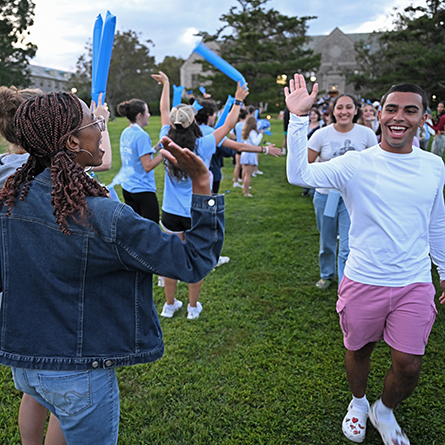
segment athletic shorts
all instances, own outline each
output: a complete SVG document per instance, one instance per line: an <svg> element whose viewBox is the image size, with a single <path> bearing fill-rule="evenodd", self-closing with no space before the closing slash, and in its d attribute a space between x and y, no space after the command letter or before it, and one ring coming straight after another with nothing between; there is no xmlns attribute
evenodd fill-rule
<svg viewBox="0 0 445 445"><path fill-rule="evenodd" d="M172 214L162 211L161 222L161 226L166 232L173 233L183 233L191 228L191 218L184 217Z"/></svg>
<svg viewBox="0 0 445 445"><path fill-rule="evenodd" d="M357 351L369 343L378 341L382 339L392 348L401 352L414 355L423 355L428 338L437 313L434 301L435 289L432 283L414 283L404 287L387 287L362 284L351 280L344 276L338 291L337 311L340 318L340 324L344 337L344 345L348 350Z"/></svg>

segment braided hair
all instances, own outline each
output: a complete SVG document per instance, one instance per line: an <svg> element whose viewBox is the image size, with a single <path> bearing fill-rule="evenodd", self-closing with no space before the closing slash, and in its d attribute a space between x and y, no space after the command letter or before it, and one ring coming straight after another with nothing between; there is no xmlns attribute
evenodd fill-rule
<svg viewBox="0 0 445 445"><path fill-rule="evenodd" d="M21 188L20 201L24 200L32 183L31 180L49 166L51 171L52 189L52 204L56 221L63 233L70 235L67 221L70 216L74 221L87 227L88 208L85 197L90 196L108 196L107 189L87 175L82 167L73 160L77 154L66 149L66 144L70 136L76 134L81 125L83 116L81 105L77 97L70 93L60 92L53 92L44 95L40 95L23 103L18 109L15 115L16 138L17 144L24 148L30 155L26 163L7 179L0 193L0 204L4 203L7 209L6 216L10 216L13 206Z"/></svg>

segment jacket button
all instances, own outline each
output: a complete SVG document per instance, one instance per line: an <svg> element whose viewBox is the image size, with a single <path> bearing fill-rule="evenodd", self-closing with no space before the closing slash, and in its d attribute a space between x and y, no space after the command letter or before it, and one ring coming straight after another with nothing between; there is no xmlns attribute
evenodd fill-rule
<svg viewBox="0 0 445 445"><path fill-rule="evenodd" d="M93 369L94 368L97 368L99 365L98 361L94 361L92 364Z"/></svg>
<svg viewBox="0 0 445 445"><path fill-rule="evenodd" d="M112 365L112 361L111 360L107 360L105 363L106 368L107 367L110 367Z"/></svg>
<svg viewBox="0 0 445 445"><path fill-rule="evenodd" d="M215 200L213 199L209 199L208 204L211 208L212 207L215 205Z"/></svg>

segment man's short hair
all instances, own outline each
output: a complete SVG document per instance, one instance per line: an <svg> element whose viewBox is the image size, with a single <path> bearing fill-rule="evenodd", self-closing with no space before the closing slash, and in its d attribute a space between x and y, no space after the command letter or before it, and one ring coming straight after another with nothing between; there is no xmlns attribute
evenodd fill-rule
<svg viewBox="0 0 445 445"><path fill-rule="evenodd" d="M394 92L408 92L418 94L421 96L422 100L423 112L425 113L428 107L428 100L427 96L425 92L422 88L415 84L411 83L400 83L402 84L393 85L383 97L381 103L383 107L389 95Z"/></svg>
<svg viewBox="0 0 445 445"><path fill-rule="evenodd" d="M202 108L198 111L198 112L195 118L198 124L198 125L205 124L207 125L207 121L209 117L213 115L218 109L218 108L215 102L211 99L201 99L197 101Z"/></svg>

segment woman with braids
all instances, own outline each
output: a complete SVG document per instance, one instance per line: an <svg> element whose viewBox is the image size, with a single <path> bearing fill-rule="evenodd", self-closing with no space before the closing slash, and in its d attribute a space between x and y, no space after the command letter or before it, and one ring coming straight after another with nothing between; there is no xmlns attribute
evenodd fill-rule
<svg viewBox="0 0 445 445"><path fill-rule="evenodd" d="M158 225L137 215L130 207L108 198L106 189L84 172L87 166L100 166L104 154L100 146L104 120L95 117L84 103L71 93L48 93L26 101L18 109L15 116L17 143L29 153L28 161L13 175L9 177L0 193L0 289L3 293L0 311L0 364L11 367L16 387L34 398L58 417L67 444L116 444L118 439L119 397L115 368L155 361L163 355L162 333L152 298L152 274L162 274L186 281L198 281L212 270L220 253L224 228L224 197L211 197L208 172L203 162L189 150L181 148L164 137L162 153L174 166L186 171L192 182L193 192L192 216L193 226L183 243L178 237L163 233Z"/></svg>
<svg viewBox="0 0 445 445"><path fill-rule="evenodd" d="M197 110L193 107L182 103L170 110L169 89L169 78L162 72L151 76L163 86L160 102L161 120L162 127L160 137L166 135L179 145L193 150L204 162L209 169L211 159L216 150L217 144L227 135L237 122L239 111L243 100L248 94L247 86L242 87L239 83L236 90L234 105L223 125L204 137L195 117ZM161 224L165 232L178 235L179 239L184 240L185 234L191 225L190 212L191 196L192 192L190 179L186 173L167 161L164 187ZM166 302L160 315L169 318L173 317L174 313L182 307L183 303L175 298L177 281L173 276L164 276ZM202 311L202 306L198 299L202 281L186 281L189 285L188 319L197 319Z"/></svg>
<svg viewBox="0 0 445 445"><path fill-rule="evenodd" d="M122 185L122 190L126 205L130 205L136 213L159 224L159 207L156 195L156 186L154 172L154 168L158 166L162 161L163 157L159 155L153 158L153 154L157 152L152 146L149 135L143 129L148 123L150 114L146 103L139 99L132 99L119 104L117 110L120 115L126 117L129 121L130 125L122 132L120 140L120 150L123 168L129 166L133 168L134 172Z"/></svg>
<svg viewBox="0 0 445 445"><path fill-rule="evenodd" d="M8 152L0 156L0 188L3 187L5 180L27 161L29 155L24 149L17 144L14 122L14 116L19 106L26 100L42 93L40 89L29 89L19 90L14 87L10 88L3 86L0 89L0 133L9 144L8 148ZM48 410L28 394L23 394L19 412L19 426L22 443L24 445L42 444L43 440ZM66 443L62 433L58 419L51 414L45 441L45 445L62 445ZM0 293L0 306L2 297Z"/></svg>

